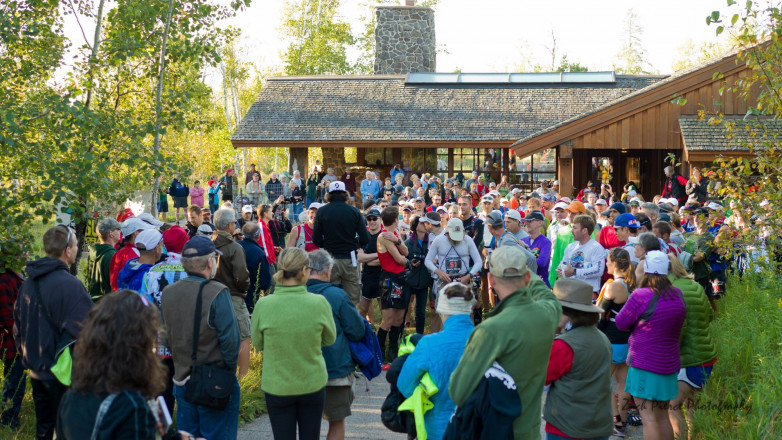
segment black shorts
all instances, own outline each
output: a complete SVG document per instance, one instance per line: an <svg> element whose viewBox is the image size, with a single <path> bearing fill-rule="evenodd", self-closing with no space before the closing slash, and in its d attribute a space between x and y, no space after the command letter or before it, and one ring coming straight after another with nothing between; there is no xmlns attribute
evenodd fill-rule
<svg viewBox="0 0 782 440"><path fill-rule="evenodd" d="M379 282L379 275L370 275L362 277L361 281L362 285L361 296L366 299L371 300L376 299L380 297Z"/></svg>
<svg viewBox="0 0 782 440"><path fill-rule="evenodd" d="M407 293L404 287L405 283L404 274L395 274L384 272L380 278L379 287L381 309L405 309L407 303L405 297Z"/></svg>
<svg viewBox="0 0 782 440"><path fill-rule="evenodd" d="M179 197L173 196L174 203L173 207L176 208L188 208L187 196L183 197Z"/></svg>
<svg viewBox="0 0 782 440"><path fill-rule="evenodd" d="M233 201L233 197L232 193L222 193L222 200L225 201Z"/></svg>
<svg viewBox="0 0 782 440"><path fill-rule="evenodd" d="M169 211L168 207L168 203L163 203L159 202L158 205L158 212L162 213L166 213Z"/></svg>

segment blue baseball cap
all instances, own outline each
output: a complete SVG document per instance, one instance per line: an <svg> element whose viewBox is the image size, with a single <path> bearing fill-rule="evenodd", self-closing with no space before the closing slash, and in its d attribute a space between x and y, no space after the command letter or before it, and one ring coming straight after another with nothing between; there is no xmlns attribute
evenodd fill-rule
<svg viewBox="0 0 782 440"><path fill-rule="evenodd" d="M546 193L541 196L542 201L549 202L556 202L557 200L555 195L550 193Z"/></svg>
<svg viewBox="0 0 782 440"><path fill-rule="evenodd" d="M196 236L187 241L184 247L181 255L186 258L198 257L208 255L212 253L217 253L218 255L222 255L221 251L217 250L211 239L201 236Z"/></svg>
<svg viewBox="0 0 782 440"><path fill-rule="evenodd" d="M609 216L611 210L615 210L621 214L625 214L626 212L626 208L624 204L620 202L616 202L612 204L611 204L609 208L601 213L601 215L605 216Z"/></svg>
<svg viewBox="0 0 782 440"><path fill-rule="evenodd" d="M636 219L633 214L627 213L623 213L618 216L614 221L614 227L621 227L636 228L636 229L640 228L640 225Z"/></svg>

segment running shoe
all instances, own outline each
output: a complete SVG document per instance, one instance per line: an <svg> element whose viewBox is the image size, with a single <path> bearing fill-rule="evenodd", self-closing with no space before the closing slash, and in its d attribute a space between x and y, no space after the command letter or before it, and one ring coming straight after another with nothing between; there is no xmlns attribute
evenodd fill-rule
<svg viewBox="0 0 782 440"><path fill-rule="evenodd" d="M629 411L627 415L627 423L632 426L641 426L642 424L642 420L639 414L635 411Z"/></svg>
<svg viewBox="0 0 782 440"><path fill-rule="evenodd" d="M622 424L618 425L614 425L613 429L613 433L612 435L616 437L625 437L625 426Z"/></svg>

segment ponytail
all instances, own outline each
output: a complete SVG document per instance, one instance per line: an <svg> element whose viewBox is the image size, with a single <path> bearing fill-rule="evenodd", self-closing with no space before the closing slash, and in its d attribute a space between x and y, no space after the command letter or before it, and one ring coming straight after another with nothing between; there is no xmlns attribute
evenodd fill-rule
<svg viewBox="0 0 782 440"><path fill-rule="evenodd" d="M635 276L635 272L631 263L629 252L621 247L611 249L608 258L615 264L616 272L623 277L628 287L628 292L631 292L635 289L637 281Z"/></svg>

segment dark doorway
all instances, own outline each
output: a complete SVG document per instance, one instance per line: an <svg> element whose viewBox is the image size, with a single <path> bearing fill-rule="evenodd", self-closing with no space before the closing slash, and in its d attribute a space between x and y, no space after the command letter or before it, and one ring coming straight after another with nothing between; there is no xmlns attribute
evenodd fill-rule
<svg viewBox="0 0 782 440"><path fill-rule="evenodd" d="M615 195L621 195L623 186L630 181L634 182L645 200L650 200L655 195L661 193L664 180L663 169L665 165L663 162L668 150L639 150L633 149L627 150L605 149L575 149L573 153L574 169L574 188L576 193L587 186L589 179L599 184L609 182Z"/></svg>

